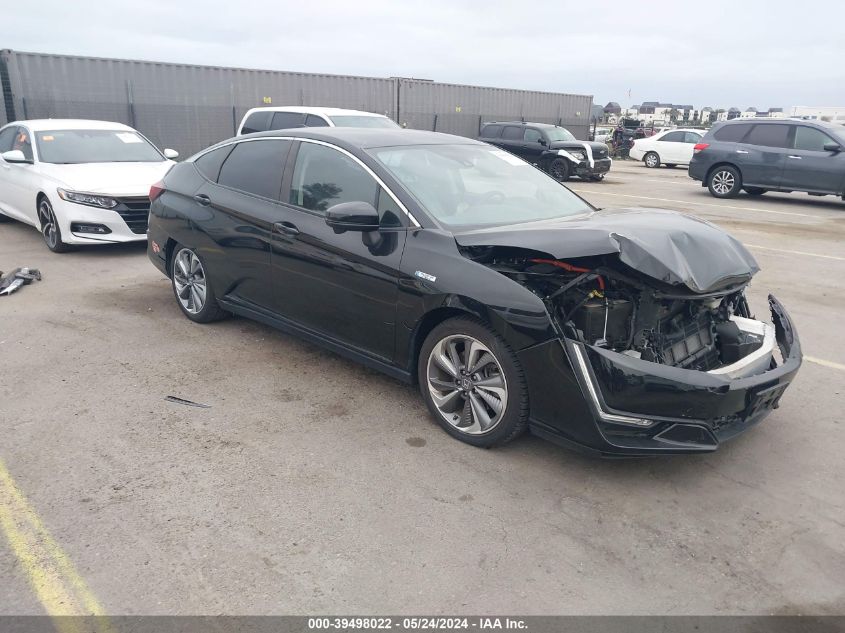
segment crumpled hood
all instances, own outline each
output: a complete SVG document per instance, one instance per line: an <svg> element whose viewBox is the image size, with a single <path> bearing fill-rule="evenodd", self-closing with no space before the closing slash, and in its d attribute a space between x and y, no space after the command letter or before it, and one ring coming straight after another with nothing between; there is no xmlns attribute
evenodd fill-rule
<svg viewBox="0 0 845 633"><path fill-rule="evenodd" d="M82 192L106 194L116 196L148 196L150 186L162 178L175 163L169 160L157 162L107 163L61 164L40 163L39 168L42 173L54 179L69 189Z"/></svg>
<svg viewBox="0 0 845 633"><path fill-rule="evenodd" d="M759 269L756 260L740 242L721 229L702 219L667 210L632 208L595 213L582 219L537 222L457 233L454 237L460 246L499 246L525 248L547 253L557 259L566 259L616 253L623 263L646 275L672 285L683 285L697 293L710 292L735 283L747 282Z"/></svg>

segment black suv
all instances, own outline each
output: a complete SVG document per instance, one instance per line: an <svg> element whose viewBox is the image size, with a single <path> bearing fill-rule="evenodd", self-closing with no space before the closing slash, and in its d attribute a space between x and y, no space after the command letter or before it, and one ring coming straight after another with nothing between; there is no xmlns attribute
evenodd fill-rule
<svg viewBox="0 0 845 633"><path fill-rule="evenodd" d="M736 120L717 124L695 145L694 154L689 166L689 175L709 188L711 195L720 198L733 198L743 189L750 195L760 195L768 191L792 192L800 191L815 195L830 195L843 196L845 190L845 127L822 122L784 119L767 121Z"/></svg>
<svg viewBox="0 0 845 633"><path fill-rule="evenodd" d="M479 140L495 145L541 168L559 181L566 181L571 175L576 175L585 180L601 180L610 169L612 161L608 156L607 145L597 142L579 141L565 128L549 124L514 121L512 122L492 122L484 124L479 135Z"/></svg>

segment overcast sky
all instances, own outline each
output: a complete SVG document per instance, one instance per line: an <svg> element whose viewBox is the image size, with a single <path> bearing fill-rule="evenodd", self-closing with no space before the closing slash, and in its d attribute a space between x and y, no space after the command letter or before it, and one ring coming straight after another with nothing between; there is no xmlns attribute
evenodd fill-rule
<svg viewBox="0 0 845 633"><path fill-rule="evenodd" d="M219 3L207 0L33 0L7 3L0 18L0 47L27 51L369 76L408 76L448 82L595 95L597 103L616 101L625 106L649 100L717 107L787 107L795 105L845 105L845 4L844 0L727 2L717 0L642 2L539 0L532 2L457 0L397 0L229 1Z"/></svg>

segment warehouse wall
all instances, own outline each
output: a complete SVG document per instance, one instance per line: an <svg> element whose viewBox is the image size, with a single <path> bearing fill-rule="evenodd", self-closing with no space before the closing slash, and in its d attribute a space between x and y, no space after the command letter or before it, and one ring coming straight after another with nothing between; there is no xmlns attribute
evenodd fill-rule
<svg viewBox="0 0 845 633"><path fill-rule="evenodd" d="M5 64L7 77L3 84L5 104L0 103L0 121L5 122L7 111L18 119L53 118L101 119L121 122L137 128L160 147L172 147L187 156L218 141L232 136L243 114L251 107L270 105L317 105L349 108L382 113L411 128L434 130L475 138L481 121L515 119L559 123L569 128L578 138L586 138L592 97L435 83L429 81L269 71L5 51L0 52L0 82Z"/></svg>

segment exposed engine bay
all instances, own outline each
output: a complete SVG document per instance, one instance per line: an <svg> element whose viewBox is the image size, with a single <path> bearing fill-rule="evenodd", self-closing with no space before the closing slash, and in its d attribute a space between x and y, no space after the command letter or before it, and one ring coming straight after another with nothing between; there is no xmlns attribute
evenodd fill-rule
<svg viewBox="0 0 845 633"><path fill-rule="evenodd" d="M776 365L773 355L775 344L774 327L752 318L744 295L745 281L705 293L697 293L661 282L626 266L613 254L566 261L554 259L541 253L499 246L474 246L461 249L464 255L514 280L541 298L563 336L650 362L685 369L710 372L728 377L747 376L764 372Z"/></svg>

